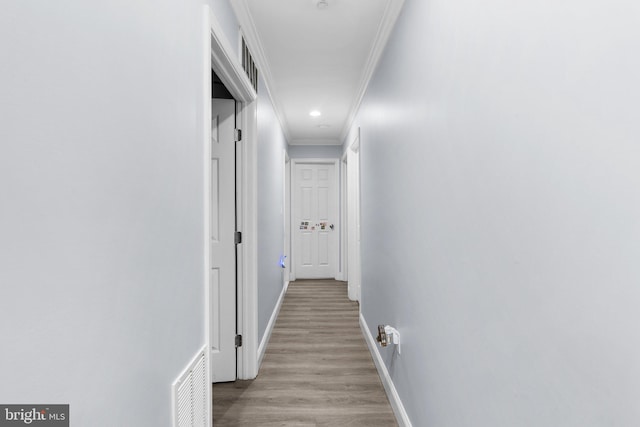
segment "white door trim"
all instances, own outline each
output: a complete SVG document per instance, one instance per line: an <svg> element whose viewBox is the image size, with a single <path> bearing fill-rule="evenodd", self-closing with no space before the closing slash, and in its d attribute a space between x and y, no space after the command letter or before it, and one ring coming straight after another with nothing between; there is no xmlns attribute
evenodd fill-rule
<svg viewBox="0 0 640 427"><path fill-rule="evenodd" d="M211 311L214 315L211 324L211 369L213 382L235 381L237 377L237 350L235 346L237 307L236 297L237 293L237 249L234 239L234 232L237 228L236 221L236 191L235 187L236 175L236 145L234 141L234 130L236 126L236 102L232 99L212 99L211 143L211 190L210 251Z"/></svg>
<svg viewBox="0 0 640 427"><path fill-rule="evenodd" d="M347 170L348 176L352 179L347 179L347 185L348 199L345 207L347 212L347 227L349 234L347 238L348 243L347 247L348 281L348 295L351 300L357 301L361 301L361 256L360 233L360 128L346 151Z"/></svg>
<svg viewBox="0 0 640 427"><path fill-rule="evenodd" d="M284 185L284 225L285 235L284 250L283 255L287 256L284 262L285 266L283 270L283 276L284 286L287 287L291 279L291 261L292 263L291 227L291 160L285 148L284 153L284 178L285 176Z"/></svg>
<svg viewBox="0 0 640 427"><path fill-rule="evenodd" d="M347 196L348 192L347 181L348 160L347 151L345 151L341 157L340 168L340 205L339 212L341 225L340 238L340 266L337 280L346 281L348 280L348 237L347 204L348 200Z"/></svg>
<svg viewBox="0 0 640 427"><path fill-rule="evenodd" d="M211 348L210 335L210 324L213 314L210 306L209 283L210 260L209 241L210 192L211 172L210 162L211 116L211 70L215 69L217 74L238 103L243 140L240 151L238 182L239 199L238 206L239 223L243 236L238 255L238 292L237 323L238 333L243 334L243 345L237 349L237 370L239 379L251 379L257 376L258 327L257 322L257 248L256 244L257 222L257 124L256 116L257 96L238 59L239 55L225 36L221 26L209 6L205 5L203 9L203 27L202 112L201 123L203 134L204 189L203 194L204 218L204 243L205 341L209 350ZM211 388L207 387L207 402L211 403ZM207 382L212 383L211 371L207 367ZM211 407L207 408L211 415Z"/></svg>
<svg viewBox="0 0 640 427"><path fill-rule="evenodd" d="M238 201L239 229L242 233L242 242L239 246L238 257L238 333L243 336L243 346L238 348L238 379L246 380L255 378L258 373L257 354L258 350L257 253L257 150L257 100L241 102L241 125L243 141L240 146L239 159L237 165L239 169L239 194Z"/></svg>
<svg viewBox="0 0 640 427"><path fill-rule="evenodd" d="M340 160L331 158L297 158L295 159L291 159L291 184L293 187L296 180L295 174L293 172L298 164L329 164L334 166L334 181L336 184L336 190L338 190L339 175L340 171L339 164ZM292 244L291 275L291 280L296 280L296 269L295 258L296 257L295 248L296 244ZM336 219L338 223L333 231L339 235L341 228L339 211ZM291 191L291 211L296 204L295 192ZM295 230L296 225L291 221L290 235L291 237L295 236L296 228ZM337 267L338 255L336 250L333 261L336 268L335 273L337 274L338 270ZM338 197L339 191L335 191L336 205L338 207L339 195Z"/></svg>

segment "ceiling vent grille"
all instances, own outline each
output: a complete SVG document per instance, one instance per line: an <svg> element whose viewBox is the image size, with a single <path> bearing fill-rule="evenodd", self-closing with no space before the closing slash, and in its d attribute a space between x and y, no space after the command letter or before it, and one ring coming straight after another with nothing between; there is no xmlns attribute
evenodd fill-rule
<svg viewBox="0 0 640 427"><path fill-rule="evenodd" d="M244 38L242 38L242 64L243 68L251 83L257 93L258 87L258 71L252 56Z"/></svg>

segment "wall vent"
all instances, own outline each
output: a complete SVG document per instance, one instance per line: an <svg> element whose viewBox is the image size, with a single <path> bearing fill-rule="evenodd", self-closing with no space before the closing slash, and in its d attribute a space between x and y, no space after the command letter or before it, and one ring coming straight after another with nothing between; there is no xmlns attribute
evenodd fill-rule
<svg viewBox="0 0 640 427"><path fill-rule="evenodd" d="M196 355L191 363L174 383L172 387L173 403L173 427L201 427L207 425L208 409L206 388L207 384L206 377L206 366L205 347Z"/></svg>
<svg viewBox="0 0 640 427"><path fill-rule="evenodd" d="M256 92L257 92L258 88L258 71L252 56L246 43L244 38L242 38L242 64L243 68Z"/></svg>

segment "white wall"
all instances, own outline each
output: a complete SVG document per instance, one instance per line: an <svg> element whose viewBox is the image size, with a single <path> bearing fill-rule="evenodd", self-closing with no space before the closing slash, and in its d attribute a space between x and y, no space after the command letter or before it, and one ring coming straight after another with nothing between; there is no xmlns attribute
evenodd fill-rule
<svg viewBox="0 0 640 427"><path fill-rule="evenodd" d="M257 116L258 130L258 319L259 343L263 338L269 321L275 308L283 287L283 270L279 263L284 247L284 151L287 147L287 143L262 79L260 79Z"/></svg>
<svg viewBox="0 0 640 427"><path fill-rule="evenodd" d="M24 2L15 0L4 2L0 22L0 48L2 52L0 118L0 336L3 344L0 353L0 403L70 403L73 426L170 426L171 384L204 342L202 101L202 1L179 0L86 2L78 0ZM218 16L229 27L231 16ZM213 10L226 9L218 0Z"/></svg>
<svg viewBox="0 0 640 427"><path fill-rule="evenodd" d="M361 126L363 315L371 329L383 322L397 327L402 334L402 356L393 355L390 347L381 352L414 426L631 426L640 424L640 309L640 162L638 106L640 99L640 26L640 7L636 1L616 0L609 2L566 0L543 3L530 1L408 0L353 127Z"/></svg>
<svg viewBox="0 0 640 427"><path fill-rule="evenodd" d="M240 59L241 45L241 39L238 21L231 5L230 0L210 0L202 2L210 6L211 10L216 17L226 37L230 44L231 48L233 48Z"/></svg>
<svg viewBox="0 0 640 427"><path fill-rule="evenodd" d="M342 146L338 145L289 145L289 154L291 158L327 158L336 159L341 157L342 153Z"/></svg>

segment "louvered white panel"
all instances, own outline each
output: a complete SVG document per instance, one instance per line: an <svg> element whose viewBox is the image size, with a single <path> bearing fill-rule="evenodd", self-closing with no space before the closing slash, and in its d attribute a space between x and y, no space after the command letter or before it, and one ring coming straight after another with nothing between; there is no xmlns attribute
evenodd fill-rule
<svg viewBox="0 0 640 427"><path fill-rule="evenodd" d="M174 427L203 427L207 425L206 421L208 416L206 385L206 368L205 349L202 349L196 356L190 365L173 385L174 417Z"/></svg>
<svg viewBox="0 0 640 427"><path fill-rule="evenodd" d="M206 426L206 391L205 364L204 353L203 357L199 359L198 363L194 369L192 376L192 392L194 405L193 406L193 426Z"/></svg>
<svg viewBox="0 0 640 427"><path fill-rule="evenodd" d="M191 410L192 402L191 377L191 374L190 372L185 381L180 384L178 391L178 406L177 410L178 418L178 427L187 427L192 426L192 414Z"/></svg>

